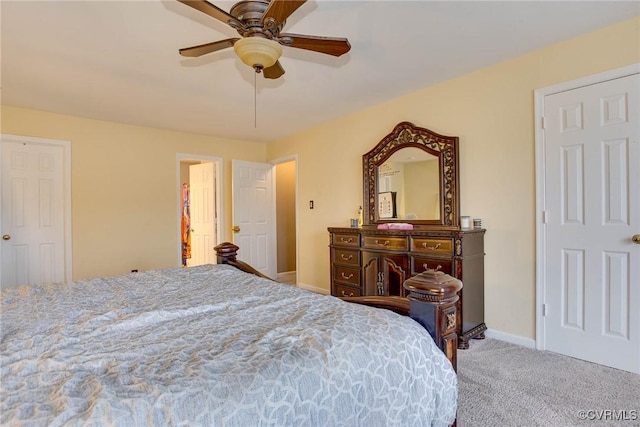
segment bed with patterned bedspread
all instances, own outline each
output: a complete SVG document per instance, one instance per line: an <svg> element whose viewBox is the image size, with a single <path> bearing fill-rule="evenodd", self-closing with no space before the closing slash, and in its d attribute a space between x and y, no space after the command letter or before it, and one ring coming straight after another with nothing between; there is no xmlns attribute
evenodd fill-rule
<svg viewBox="0 0 640 427"><path fill-rule="evenodd" d="M69 283L3 289L1 302L0 417L1 425L186 426L243 426L266 425L289 426L447 426L455 420L457 393L456 375L450 363L418 322L388 311L345 302L247 274L227 265L209 265L197 267L153 271Z"/></svg>

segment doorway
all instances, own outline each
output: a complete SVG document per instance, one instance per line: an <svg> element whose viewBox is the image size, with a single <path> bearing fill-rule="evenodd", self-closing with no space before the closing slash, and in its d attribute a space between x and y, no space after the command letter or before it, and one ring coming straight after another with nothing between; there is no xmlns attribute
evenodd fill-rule
<svg viewBox="0 0 640 427"><path fill-rule="evenodd" d="M194 266L215 263L215 256L213 248L220 242L222 218L221 191L222 158L187 154L178 154L177 158L178 220L178 234L180 266Z"/></svg>
<svg viewBox="0 0 640 427"><path fill-rule="evenodd" d="M277 278L279 282L295 285L297 285L297 222L296 218L297 182L297 162L294 158L275 163L276 175L276 217L277 239Z"/></svg>
<svg viewBox="0 0 640 427"><path fill-rule="evenodd" d="M71 204L71 143L67 141L9 135L2 135L2 146L0 152L1 170L0 185L2 193L0 224L3 238L0 247L1 269L0 286L5 287L26 284L39 284L72 281Z"/></svg>
<svg viewBox="0 0 640 427"><path fill-rule="evenodd" d="M537 296L536 345L540 348L640 374L640 245L635 244L635 236L640 236L640 172L636 166L640 163L640 65L618 70L536 91L536 114L543 131L537 133L537 206L539 214L537 237Z"/></svg>

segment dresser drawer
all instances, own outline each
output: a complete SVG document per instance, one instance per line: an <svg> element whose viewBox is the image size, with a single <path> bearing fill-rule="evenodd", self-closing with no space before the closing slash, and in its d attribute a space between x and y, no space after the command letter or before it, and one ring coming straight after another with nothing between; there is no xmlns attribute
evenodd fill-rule
<svg viewBox="0 0 640 427"><path fill-rule="evenodd" d="M422 272L428 269L441 271L445 273L450 275L455 276L452 272L453 265L453 261L450 259L441 259L425 257L415 256L411 256L410 261L411 274L414 275Z"/></svg>
<svg viewBox="0 0 640 427"><path fill-rule="evenodd" d="M360 264L359 257L360 253L359 250L349 249L344 249L334 248L333 252L334 256L333 262L337 264L353 266L358 267Z"/></svg>
<svg viewBox="0 0 640 427"><path fill-rule="evenodd" d="M359 234L342 234L336 233L332 235L332 244L336 245L345 246L350 246L359 247Z"/></svg>
<svg viewBox="0 0 640 427"><path fill-rule="evenodd" d="M453 254L453 239L449 238L432 238L412 237L411 251L433 253L446 254L450 255Z"/></svg>
<svg viewBox="0 0 640 427"><path fill-rule="evenodd" d="M346 286L338 284L335 284L334 289L334 296L343 297L354 297L361 296L361 293L359 288L355 288L350 286Z"/></svg>
<svg viewBox="0 0 640 427"><path fill-rule="evenodd" d="M373 249L380 249L399 250L406 251L408 247L406 237L398 237L376 236L364 236L363 247Z"/></svg>
<svg viewBox="0 0 640 427"><path fill-rule="evenodd" d="M360 268L352 268L338 265L334 265L334 281L353 285L358 286L360 285Z"/></svg>

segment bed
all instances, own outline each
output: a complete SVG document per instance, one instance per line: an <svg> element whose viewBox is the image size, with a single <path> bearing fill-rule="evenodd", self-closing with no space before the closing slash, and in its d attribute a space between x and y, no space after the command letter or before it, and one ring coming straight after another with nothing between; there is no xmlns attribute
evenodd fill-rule
<svg viewBox="0 0 640 427"><path fill-rule="evenodd" d="M451 289L440 288L436 293L417 293L415 300L361 300L355 305L331 296L322 296L252 274L256 271L236 259L237 246L227 243L216 247L219 264L196 267L150 271L64 284L25 286L1 290L0 425L187 426L319 425L326 426L448 426L456 421L457 381L451 355L446 356L447 340L438 331L448 331L446 307L452 306ZM420 319L435 319L437 344L425 330ZM368 303L385 306L391 310L368 307ZM393 312L412 314L418 321Z"/></svg>

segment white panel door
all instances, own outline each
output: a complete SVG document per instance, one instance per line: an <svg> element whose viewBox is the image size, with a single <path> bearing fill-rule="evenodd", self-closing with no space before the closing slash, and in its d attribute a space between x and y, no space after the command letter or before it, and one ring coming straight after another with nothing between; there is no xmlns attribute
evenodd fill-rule
<svg viewBox="0 0 640 427"><path fill-rule="evenodd" d="M274 180L274 165L234 160L232 160L232 190L233 220L234 232L234 243L240 247L238 255L241 260L248 263L262 273L270 277L275 278L277 274L277 259Z"/></svg>
<svg viewBox="0 0 640 427"><path fill-rule="evenodd" d="M545 269L544 276L545 302L544 332L546 349L593 362L629 371L640 373L640 245L633 243L632 236L640 233L640 75L638 74L547 96L544 101L545 171Z"/></svg>
<svg viewBox="0 0 640 427"><path fill-rule="evenodd" d="M41 144L30 142L17 142L2 140L2 239L2 263L1 286L6 287L24 284L33 284L63 282L65 277L64 184L64 152L61 146L53 144Z"/></svg>
<svg viewBox="0 0 640 427"><path fill-rule="evenodd" d="M216 200L215 195L215 165L212 161L189 166L190 197L191 251L191 258L187 261L189 266L194 266L215 263L214 248L217 244L216 229L216 214L217 208L215 204Z"/></svg>

